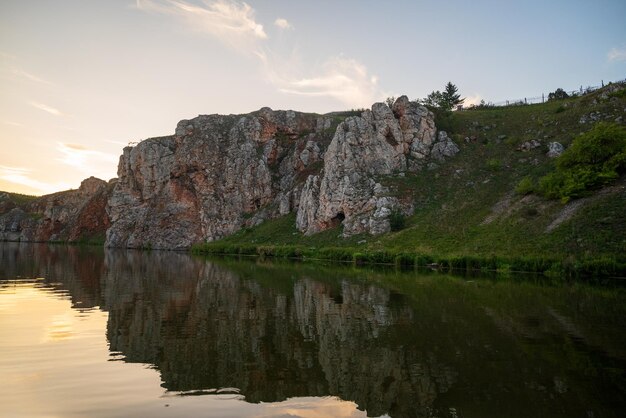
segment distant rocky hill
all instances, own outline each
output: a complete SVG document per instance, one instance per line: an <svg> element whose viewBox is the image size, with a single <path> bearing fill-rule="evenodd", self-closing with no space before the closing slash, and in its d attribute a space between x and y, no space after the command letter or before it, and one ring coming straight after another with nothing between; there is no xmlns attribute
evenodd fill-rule
<svg viewBox="0 0 626 418"><path fill-rule="evenodd" d="M28 199L21 196L8 193L0 193L0 241L19 241L42 242L52 241L87 242L103 242L106 230L111 225L105 209L116 181L108 182L90 176L82 182L79 189L60 192L36 198Z"/></svg>

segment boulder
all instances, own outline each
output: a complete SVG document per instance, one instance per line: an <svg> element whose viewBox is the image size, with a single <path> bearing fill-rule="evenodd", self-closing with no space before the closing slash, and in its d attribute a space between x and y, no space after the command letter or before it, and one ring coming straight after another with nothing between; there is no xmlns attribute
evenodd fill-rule
<svg viewBox="0 0 626 418"><path fill-rule="evenodd" d="M548 145L548 151L546 155L550 158L555 158L561 155L565 149L563 145L558 142L550 142Z"/></svg>

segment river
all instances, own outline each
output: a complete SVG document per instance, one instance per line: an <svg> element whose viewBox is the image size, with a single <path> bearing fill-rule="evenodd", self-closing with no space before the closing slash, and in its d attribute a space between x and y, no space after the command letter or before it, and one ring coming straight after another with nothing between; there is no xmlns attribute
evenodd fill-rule
<svg viewBox="0 0 626 418"><path fill-rule="evenodd" d="M594 285L524 277L457 277L438 273L360 268L333 264L272 262L256 259L203 258L175 252L146 252L44 244L0 243L0 416L13 417L425 417L621 417L626 408L626 288L613 283Z"/></svg>

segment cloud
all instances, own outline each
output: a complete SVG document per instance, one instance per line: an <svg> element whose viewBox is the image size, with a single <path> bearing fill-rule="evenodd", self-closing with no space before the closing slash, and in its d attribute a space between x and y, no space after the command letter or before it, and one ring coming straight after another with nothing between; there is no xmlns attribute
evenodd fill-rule
<svg viewBox="0 0 626 418"><path fill-rule="evenodd" d="M27 79L34 82L51 86L54 85L52 82L48 81L18 68L15 68L12 70L13 74L14 74Z"/></svg>
<svg viewBox="0 0 626 418"><path fill-rule="evenodd" d="M88 150L85 146L78 144L64 143L66 144L63 144L66 148L77 151L86 151Z"/></svg>
<svg viewBox="0 0 626 418"><path fill-rule="evenodd" d="M282 93L313 97L331 97L346 105L360 107L369 107L373 102L382 98L382 93L378 86L378 80L376 76L370 75L366 67L356 60L339 56L328 60L316 74L305 76L300 75L272 73L269 77L277 86ZM278 65L272 65L271 68L282 68Z"/></svg>
<svg viewBox="0 0 626 418"><path fill-rule="evenodd" d="M608 52L607 56L608 60L612 62L617 61L625 61L626 59L626 47L621 47L623 48L613 48Z"/></svg>
<svg viewBox="0 0 626 418"><path fill-rule="evenodd" d="M197 31L204 32L217 37L223 42L234 46L238 46L243 43L248 43L268 39L262 25L254 20L254 10L247 4L228 0L204 1L204 7L177 0L136 0L136 6L138 10L155 12L175 17L182 20L188 25Z"/></svg>
<svg viewBox="0 0 626 418"><path fill-rule="evenodd" d="M4 166L0 165L0 179L15 184L25 186L37 193L42 194L47 194L62 190L66 190L71 188L69 184L62 182L53 184L44 182L31 178L30 174L30 170L23 168Z"/></svg>
<svg viewBox="0 0 626 418"><path fill-rule="evenodd" d="M468 107L474 105L478 105L483 98L480 94L475 94L470 96L466 96L464 101L463 104L464 107Z"/></svg>
<svg viewBox="0 0 626 418"><path fill-rule="evenodd" d="M22 127L25 125L16 122L8 121L3 121L2 123L6 125L18 127Z"/></svg>
<svg viewBox="0 0 626 418"><path fill-rule="evenodd" d="M76 169L84 174L96 175L97 177L106 178L110 176L109 172L110 167L114 167L118 160L118 156L90 149L80 144L62 143L58 143L57 149L63 156L57 160Z"/></svg>
<svg viewBox="0 0 626 418"><path fill-rule="evenodd" d="M281 29L285 30L289 29L293 29L293 27L286 19L282 18L278 18L274 21L274 25Z"/></svg>
<svg viewBox="0 0 626 418"><path fill-rule="evenodd" d="M65 114L59 110L50 106L38 102L34 102L30 101L29 104L34 107L38 109L53 115L56 116L65 116Z"/></svg>
<svg viewBox="0 0 626 418"><path fill-rule="evenodd" d="M341 56L328 59L325 64L312 71L293 51L291 56L278 54L269 41L262 25L255 20L254 11L248 4L230 0L203 1L203 6L192 5L181 0L136 0L137 9L148 12L154 12L174 17L184 22L189 26L215 37L238 50L258 57L267 80L283 93L311 97L330 97L346 105L356 107L368 107L375 101L384 97L378 86L377 76L370 75L366 67L356 60ZM282 30L292 29L292 25L285 18L277 18L273 23Z"/></svg>

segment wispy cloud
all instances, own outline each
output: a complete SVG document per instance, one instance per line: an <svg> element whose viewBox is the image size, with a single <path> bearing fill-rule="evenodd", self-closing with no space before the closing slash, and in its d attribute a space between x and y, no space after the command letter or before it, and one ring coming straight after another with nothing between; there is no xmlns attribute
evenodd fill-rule
<svg viewBox="0 0 626 418"><path fill-rule="evenodd" d="M475 95L466 96L464 101L463 104L464 107L468 107L474 105L478 105L483 98L480 94L473 94Z"/></svg>
<svg viewBox="0 0 626 418"><path fill-rule="evenodd" d="M105 178L109 176L108 169L116 164L119 156L106 153L100 151L92 150L81 144L65 143L58 143L57 150L63 155L57 160L62 163L72 167L84 174L91 174Z"/></svg>
<svg viewBox="0 0 626 418"><path fill-rule="evenodd" d="M11 71L16 75L34 82L51 86L55 84L49 81L37 76L23 70L16 68L15 68Z"/></svg>
<svg viewBox="0 0 626 418"><path fill-rule="evenodd" d="M626 47L621 47L623 48L613 48L608 52L607 56L608 60L612 62L617 61L622 61L626 60Z"/></svg>
<svg viewBox="0 0 626 418"><path fill-rule="evenodd" d="M28 103L34 107L38 109L53 115L56 116L65 116L65 114L59 110L55 108L42 103L32 101Z"/></svg>
<svg viewBox="0 0 626 418"><path fill-rule="evenodd" d="M36 193L43 194L51 193L62 190L66 190L72 187L68 184L63 182L57 183L48 183L32 178L31 171L27 169L18 167L12 167L0 165L0 179L15 184L27 187Z"/></svg>
<svg viewBox="0 0 626 418"><path fill-rule="evenodd" d="M1 51L0 52L0 58L2 58L8 60L15 60L17 57L15 55L11 54Z"/></svg>
<svg viewBox="0 0 626 418"><path fill-rule="evenodd" d="M359 107L370 106L373 102L382 98L382 93L378 86L378 80L376 76L370 74L366 66L356 60L339 56L329 60L317 71L309 75L295 74L292 69L289 74L275 69L280 68L294 68L294 66L285 66L275 63L269 63L266 67L269 73L268 77L278 88L283 93L303 96L318 97L331 97L346 105ZM267 57L262 58L267 61Z"/></svg>
<svg viewBox="0 0 626 418"><path fill-rule="evenodd" d="M2 121L3 124L11 126L19 127L23 127L25 125L16 122L8 121Z"/></svg>
<svg viewBox="0 0 626 418"><path fill-rule="evenodd" d="M235 47L240 51L258 57L267 80L283 93L311 97L329 97L349 106L369 106L374 101L383 97L378 85L377 77L370 74L367 68L357 60L341 56L328 59L324 65L312 70L296 55L288 56L278 54L272 47L262 25L255 20L254 11L248 4L230 0L203 1L203 6L192 5L181 0L136 0L136 6L139 10L159 13L177 18L193 28L218 38L227 45ZM294 28L290 22L283 18L277 18L273 24L283 30Z"/></svg>
<svg viewBox="0 0 626 418"><path fill-rule="evenodd" d="M288 29L293 29L293 27L290 22L283 18L278 18L274 21L274 25L281 29L285 30Z"/></svg>
<svg viewBox="0 0 626 418"><path fill-rule="evenodd" d="M140 10L160 13L178 18L197 31L204 32L216 37L225 43L237 46L242 43L268 39L263 27L254 19L254 11L248 4L225 0L209 1L204 1L203 6L195 5L179 0L136 0L136 7Z"/></svg>

